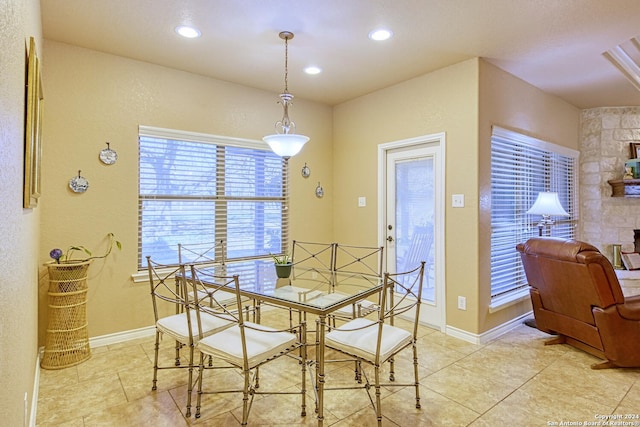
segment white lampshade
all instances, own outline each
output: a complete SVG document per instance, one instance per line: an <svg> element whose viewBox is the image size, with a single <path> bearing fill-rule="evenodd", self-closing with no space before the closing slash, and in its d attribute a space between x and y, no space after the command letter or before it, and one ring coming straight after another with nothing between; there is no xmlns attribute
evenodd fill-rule
<svg viewBox="0 0 640 427"><path fill-rule="evenodd" d="M270 147L274 153L282 157L287 158L294 156L301 150L304 145L310 138L304 135L296 134L274 134L263 137L263 139Z"/></svg>
<svg viewBox="0 0 640 427"><path fill-rule="evenodd" d="M558 197L558 193L554 192L540 192L533 206L526 212L527 214L547 216L570 216L563 208Z"/></svg>

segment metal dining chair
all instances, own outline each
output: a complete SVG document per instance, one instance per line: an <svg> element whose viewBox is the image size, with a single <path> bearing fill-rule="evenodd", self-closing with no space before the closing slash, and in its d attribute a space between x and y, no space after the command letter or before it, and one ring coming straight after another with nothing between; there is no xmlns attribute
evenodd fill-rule
<svg viewBox="0 0 640 427"><path fill-rule="evenodd" d="M212 306L201 300L196 300L193 305L198 319L211 316L223 321L232 321L232 326L216 333L206 336L201 333L198 337L196 347L200 354L198 382L198 391L195 418L201 417L201 399L203 394L242 392L243 400L242 425L246 425L255 395L272 394L301 394L301 416L306 416L306 391L305 387L306 363L306 324L302 322L292 328L282 330L244 320L242 312L232 311L221 305ZM259 382L258 368L280 357L285 355L293 358L295 367L301 370L301 391L291 392L277 391L264 391ZM239 276L221 276L209 274L192 264L189 282L194 295L202 295L198 291L205 288L215 298L216 293L231 289L235 294L238 306L241 302ZM204 363L206 356L212 356L215 360L224 362L240 371L243 377L242 387L230 389L215 388L216 380L204 378L207 368ZM203 387L206 381L210 388Z"/></svg>
<svg viewBox="0 0 640 427"><path fill-rule="evenodd" d="M381 391L382 387L400 387L413 386L415 390L416 408L420 408L417 337L425 263L423 260L418 267L406 272L392 274L384 273L384 284L380 294L380 308L377 320L362 318L353 319L328 333L325 338L325 347L345 355L349 358L338 362L355 360L358 365L367 364L373 367L374 373L373 382L366 376L366 370L359 369L365 379L364 384L351 387L342 387L333 389L365 389L376 412L378 426L382 426L382 418ZM414 382L407 384L395 383L394 358L399 352L410 348L413 352L413 360ZM412 324L411 330L406 330L395 325L394 319L400 315L411 316ZM388 383L382 383L380 377L381 366L386 362L390 362L390 375ZM370 387L375 389L375 399L371 396ZM325 386L324 391L333 390Z"/></svg>
<svg viewBox="0 0 640 427"><path fill-rule="evenodd" d="M180 368L188 370L187 416L190 416L191 398L193 387L194 352L196 340L201 337L205 337L229 327L233 324L228 320L207 315L197 316L188 299L184 297L187 293L184 277L184 264L170 266L156 263L147 255L147 262L155 327L154 368L152 390L157 390L158 372L160 370ZM175 361L173 365L160 365L159 360L160 343L162 335L166 335L175 340ZM181 362L180 350L185 347L188 349L188 362L185 366ZM176 279L179 287L176 291Z"/></svg>
<svg viewBox="0 0 640 427"><path fill-rule="evenodd" d="M221 265L225 264L225 239L220 239L213 242L198 242L178 243L178 260L179 264L195 263L202 264L210 263L213 265L217 264Z"/></svg>
<svg viewBox="0 0 640 427"><path fill-rule="evenodd" d="M382 277L384 248L382 247L347 245L336 243L334 250L334 260L333 271L342 273L335 280L347 280L351 275L370 276L372 281L375 281ZM359 317L363 317L368 315L377 311L379 307L376 303L368 300L361 300L349 307L345 307L336 311L331 317L330 321L334 327L336 319L343 320L350 320Z"/></svg>

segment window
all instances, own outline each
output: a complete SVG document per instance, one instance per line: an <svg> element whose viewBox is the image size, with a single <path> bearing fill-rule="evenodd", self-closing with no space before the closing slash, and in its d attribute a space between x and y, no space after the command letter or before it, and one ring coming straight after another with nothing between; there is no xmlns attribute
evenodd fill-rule
<svg viewBox="0 0 640 427"><path fill-rule="evenodd" d="M288 239L288 192L286 163L260 142L146 127L141 126L139 132L139 236L138 257L139 267L146 268L146 255L158 262L168 264L177 263L178 244L199 244L224 240L224 260L255 258L285 252Z"/></svg>
<svg viewBox="0 0 640 427"><path fill-rule="evenodd" d="M491 141L491 287L492 306L497 300L512 297L523 292L528 295L527 281L519 255L515 248L517 244L538 235L537 225L541 217L525 214L535 201L539 192L546 191L557 192L561 203L570 217L553 218L556 224L542 231L547 235L566 238L574 238L577 219L577 152L563 147L526 136L494 126Z"/></svg>

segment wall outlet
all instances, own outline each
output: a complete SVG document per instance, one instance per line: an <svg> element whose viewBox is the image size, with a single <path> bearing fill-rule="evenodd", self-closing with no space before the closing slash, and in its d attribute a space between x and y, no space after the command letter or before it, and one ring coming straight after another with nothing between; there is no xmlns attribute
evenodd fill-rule
<svg viewBox="0 0 640 427"><path fill-rule="evenodd" d="M462 296L458 296L458 309L461 310L466 310L466 297Z"/></svg>
<svg viewBox="0 0 640 427"><path fill-rule="evenodd" d="M456 208L460 208L464 207L465 203L464 202L464 194L453 194L452 197L452 207Z"/></svg>

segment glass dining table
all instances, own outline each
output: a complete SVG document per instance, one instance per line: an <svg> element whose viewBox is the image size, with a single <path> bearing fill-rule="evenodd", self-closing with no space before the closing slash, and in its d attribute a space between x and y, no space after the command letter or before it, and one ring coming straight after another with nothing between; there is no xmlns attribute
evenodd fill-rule
<svg viewBox="0 0 640 427"><path fill-rule="evenodd" d="M316 379L315 384L318 427L324 426L324 388L325 362L324 358L325 342L325 335L327 328L327 317L339 309L349 306L381 291L383 284L382 279L378 276L363 273L342 271L333 271L293 266L290 277L286 279L277 278L272 260L257 259L245 261L231 262L206 268L200 278L206 285L206 274L230 276L238 275L239 279L241 296L257 301L317 316L316 360L312 362L316 365Z"/></svg>

